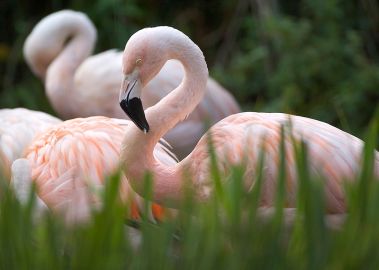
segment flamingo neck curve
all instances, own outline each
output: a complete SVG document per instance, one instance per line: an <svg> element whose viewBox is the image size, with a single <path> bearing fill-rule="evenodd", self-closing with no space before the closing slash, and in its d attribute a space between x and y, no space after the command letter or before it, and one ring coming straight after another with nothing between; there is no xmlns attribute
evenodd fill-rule
<svg viewBox="0 0 379 270"><path fill-rule="evenodd" d="M150 131L145 134L133 124L129 125L122 147L121 154L121 159L125 173L130 183L135 191L143 196L144 189L143 180L146 172L150 172L153 177L153 200L176 208L183 195L183 177L186 172L185 164L182 162L175 164L167 165L158 158L154 156L154 148L163 135L190 114L201 100L205 92L208 76L208 69L203 54L198 46L191 41L188 37L183 34L178 36L175 40L168 43L167 48L167 52L165 61L172 59L180 61L184 68L184 77L181 84L155 105L145 110L146 118L150 126Z"/></svg>
<svg viewBox="0 0 379 270"><path fill-rule="evenodd" d="M59 41L61 49L48 66L45 79L45 86L47 95L53 107L62 118L69 119L78 115L75 111L80 111L80 107L72 97L75 89L75 74L77 69L84 60L92 53L96 39L96 29L86 16L79 14L75 14L75 16L71 16L64 21L61 22L58 33L60 33Z"/></svg>

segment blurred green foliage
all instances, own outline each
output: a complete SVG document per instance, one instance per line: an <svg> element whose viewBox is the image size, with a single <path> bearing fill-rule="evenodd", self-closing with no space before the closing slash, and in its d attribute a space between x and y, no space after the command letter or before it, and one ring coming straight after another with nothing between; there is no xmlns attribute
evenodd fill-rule
<svg viewBox="0 0 379 270"><path fill-rule="evenodd" d="M228 85L235 85L237 89L245 88L246 90L237 93L240 100L245 100L256 104L255 110L274 111L283 111L307 116L325 121L344 128L351 132L356 132L365 127L372 116L379 102L379 73L378 56L379 40L372 36L368 36L370 30L374 31L374 24L379 17L370 18L365 10L359 10L360 6L352 1L298 1L296 12L284 12L284 7L280 6L273 7L270 1L255 1L262 4L256 6L256 16L249 16L244 19L242 30L244 37L227 67L220 70L220 73L227 71L230 76L232 83L224 82ZM372 52L366 49L368 45L376 47ZM359 27L363 20L366 27ZM366 1L361 1L361 6Z"/></svg>
<svg viewBox="0 0 379 270"><path fill-rule="evenodd" d="M0 56L0 74L2 83L0 91L0 107L13 107L22 106L52 112L43 92L43 85L33 76L24 63L22 55L22 45L27 35L39 20L50 13L65 8L83 11L92 19L98 30L97 52L112 48L122 49L131 34L143 27L158 25L171 25L183 31L195 41L204 52L212 75L236 96L244 110L257 111L274 111L287 112L314 118L330 123L361 137L379 102L379 3L375 0L324 0L320 1L306 0L269 0L209 1L195 0L175 1L137 0L123 1L119 0L75 1L65 0L41 1L37 3L25 1L2 1L0 5L2 14L0 18L1 29Z"/></svg>

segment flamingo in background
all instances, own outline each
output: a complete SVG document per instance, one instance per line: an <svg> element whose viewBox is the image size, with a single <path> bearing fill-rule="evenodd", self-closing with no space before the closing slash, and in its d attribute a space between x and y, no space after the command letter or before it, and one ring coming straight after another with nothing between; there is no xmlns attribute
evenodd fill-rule
<svg viewBox="0 0 379 270"><path fill-rule="evenodd" d="M122 79L121 69L122 59L122 53L115 50L109 50L96 55L90 56L96 39L96 28L85 14L69 10L64 10L52 14L46 17L39 22L27 38L24 45L24 56L32 71L40 78L44 80L47 95L53 107L61 118L68 119L79 117L86 117L98 115L117 118L125 118L125 115L118 106L114 106L114 102L118 97L119 86ZM210 77L207 82L204 98L187 118L164 136L172 146L174 152L181 158L187 155L194 147L206 129L205 121L212 124L229 115L240 112L239 107L231 94ZM148 107L157 103L161 98L165 96L181 82L185 71L178 61L173 60L167 62L160 72L150 83L146 84L142 98L144 105Z"/></svg>
<svg viewBox="0 0 379 270"><path fill-rule="evenodd" d="M119 158L122 140L128 126L132 124L130 120L109 118L100 116L85 118L78 118L66 121L56 125L36 137L25 152L24 159L18 159L13 164L14 186L20 200L24 200L32 180L36 183L38 196L46 206L54 212L62 215L65 221L70 224L87 221L89 217L91 209L100 206L98 191L102 189L106 177L117 171L119 164ZM141 198L130 188L126 179L122 177L120 187L120 197L123 202L131 201L131 218L138 218L139 211L141 204ZM173 166L177 161L174 155L162 144L158 143L155 148L154 154L159 161L168 166ZM151 210L154 218L161 218L162 208L154 203Z"/></svg>
<svg viewBox="0 0 379 270"><path fill-rule="evenodd" d="M148 170L153 176L153 201L173 207L178 207L184 195L184 187L190 187L193 191L196 200L201 201L207 200L212 193L214 186L210 174L210 158L208 140L212 140L217 159L217 165L222 175L227 176L232 165L239 164L245 165L244 185L248 191L254 185L255 173L261 148L265 152L264 175L262 186L261 206L272 207L274 202L275 188L280 158L281 126L287 127L284 138L286 153L286 206L290 208L296 207L296 195L297 177L293 142L304 140L308 146L310 171L314 176L325 177L325 196L327 213L342 213L346 211L345 198L343 191L343 180L353 178L360 172L361 154L364 143L359 139L328 124L308 118L280 113L264 113L248 112L231 115L214 125L200 140L193 151L180 162L171 166L162 163L152 155L154 147L160 138L193 110L203 97L207 85L208 71L202 51L183 33L170 27L154 27L141 30L134 34L126 44L123 59L123 70L124 78L120 92L120 105L136 125L129 125L126 130L121 157L121 163L126 165L123 170L131 186L138 194L143 194L143 177ZM181 62L185 70L183 82L174 90L155 105L143 111L140 96L149 82L159 71L168 59L176 59ZM375 169L379 176L379 153L375 151ZM189 177L191 181L184 182L184 175Z"/></svg>
<svg viewBox="0 0 379 270"><path fill-rule="evenodd" d="M0 109L0 171L7 180L10 180L11 175L10 170L13 161L22 156L23 152L37 134L43 132L52 126L61 122L61 120L46 113L22 108L18 108L14 109Z"/></svg>

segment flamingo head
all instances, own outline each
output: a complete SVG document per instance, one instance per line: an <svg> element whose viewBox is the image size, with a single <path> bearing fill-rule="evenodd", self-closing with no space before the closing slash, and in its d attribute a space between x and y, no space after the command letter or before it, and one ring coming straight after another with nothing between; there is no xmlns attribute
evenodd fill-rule
<svg viewBox="0 0 379 270"><path fill-rule="evenodd" d="M120 105L123 110L134 123L146 134L149 130L149 125L146 119L142 103L140 96L141 96L141 83L138 77L138 70L136 70L131 74L125 76L121 86L119 100Z"/></svg>
<svg viewBox="0 0 379 270"><path fill-rule="evenodd" d="M133 122L145 133L149 131L149 125L146 119L141 99L141 92L146 84L159 72L167 60L171 58L170 51L170 40L178 31L170 27L156 27L152 28L146 28L139 31L132 35L126 44L123 55L122 64L124 79L121 86L119 100L121 107ZM172 35L167 39L167 29Z"/></svg>

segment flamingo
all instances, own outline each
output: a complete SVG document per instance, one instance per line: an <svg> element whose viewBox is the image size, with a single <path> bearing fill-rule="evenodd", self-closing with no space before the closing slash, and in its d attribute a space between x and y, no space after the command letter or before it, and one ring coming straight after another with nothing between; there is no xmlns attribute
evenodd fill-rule
<svg viewBox="0 0 379 270"><path fill-rule="evenodd" d="M54 126L37 136L26 150L22 159L17 159L13 164L14 178L15 182L14 186L17 191L18 187L23 190L16 192L21 200L25 201L25 195L32 181L36 182L38 198L54 213L60 214L68 224L75 224L88 221L91 210L100 206L98 192L102 189L106 177L118 170L121 145L127 126L131 125L131 120L110 118L99 116L94 116L87 118L79 118L68 120ZM142 199L130 188L126 179L122 177L120 185L120 197L123 202L131 202L131 218L138 218ZM166 147L164 142L156 144L154 154L161 162L170 166L177 162L176 158ZM151 210L151 218L161 218L163 209L159 205L153 204Z"/></svg>
<svg viewBox="0 0 379 270"><path fill-rule="evenodd" d="M121 160L124 172L132 188L143 196L143 178L147 171L153 175L153 201L174 208L180 206L186 188L193 190L194 200L201 202L206 201L214 191L214 185L211 179L210 170L211 159L208 142L210 138L217 158L217 166L222 176L227 176L233 165L241 164L245 166L244 177L244 186L248 192L253 187L260 150L264 150L265 158L260 207L273 207L275 188L280 159L281 126L284 126L284 143L286 151L286 207L291 208L296 207L297 176L293 144L302 140L308 145L310 171L312 175L325 179L325 191L326 213L335 214L343 214L346 210L345 198L343 192L343 181L354 178L360 171L361 154L364 143L359 139L326 123L309 118L281 113L244 112L228 116L211 127L207 133L202 137L192 152L180 162L171 166L161 162L152 155L154 147L160 138L193 110L203 97L207 85L208 71L202 51L189 37L174 28L162 26L142 29L131 36L125 47L123 58L123 69L124 79L121 86L119 101L122 108L135 124L127 127L121 153ZM144 87L159 71L168 59L175 59L181 62L184 67L185 73L182 83L159 102L144 111L140 97L143 93ZM375 170L379 176L379 153L375 150Z"/></svg>
<svg viewBox="0 0 379 270"><path fill-rule="evenodd" d="M119 106L114 106L114 102L118 97L119 84L122 79L121 71L122 57L122 52L110 50L90 56L96 39L96 28L85 14L69 10L62 10L43 18L34 28L26 40L23 49L25 58L27 63L35 74L44 81L47 95L54 109L62 119L69 119L77 117L86 117L99 115L116 118L126 118ZM181 158L187 155L191 151L206 129L205 120L211 124L216 122L228 115L240 112L239 106L231 94L213 79L208 78L204 98L186 120L166 134L165 138L171 145L175 153ZM146 107L155 104L179 84L183 78L184 70L177 60L168 61L156 77L146 86L142 98Z"/></svg>
<svg viewBox="0 0 379 270"><path fill-rule="evenodd" d="M9 180L11 175L10 171L11 165L16 159L22 156L23 152L32 141L37 134L43 132L52 126L61 122L59 119L46 113L22 108L17 108L13 109L0 109L0 173L2 173L5 179Z"/></svg>

